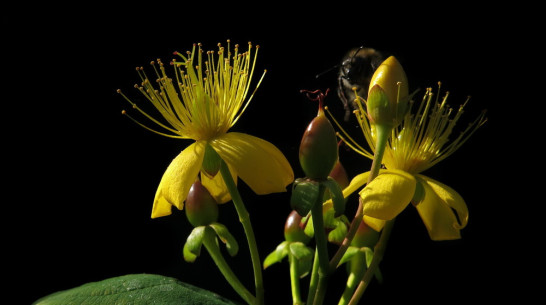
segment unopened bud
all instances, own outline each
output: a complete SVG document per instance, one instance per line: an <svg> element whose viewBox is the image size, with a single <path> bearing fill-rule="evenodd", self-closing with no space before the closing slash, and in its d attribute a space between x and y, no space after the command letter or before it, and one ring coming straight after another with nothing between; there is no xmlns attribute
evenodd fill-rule
<svg viewBox="0 0 546 305"><path fill-rule="evenodd" d="M329 175L331 177L338 183L341 188L342 189L346 188L349 184L350 183L347 172L346 171L344 167L339 160L338 160Z"/></svg>
<svg viewBox="0 0 546 305"><path fill-rule="evenodd" d="M205 173L208 177L212 179L218 172L220 168L221 162L221 158L211 145L207 143L205 147L205 152L201 168L203 173Z"/></svg>
<svg viewBox="0 0 546 305"><path fill-rule="evenodd" d="M372 124L377 124L381 125L394 126L400 122L406 111L409 98L409 89L406 75L399 61L394 57L390 55L378 68L372 77L370 84L367 103L367 110L369 118Z"/></svg>
<svg viewBox="0 0 546 305"><path fill-rule="evenodd" d="M321 94L318 99L320 99L318 115L314 118L308 126L304 134L300 145L299 156L300 164L307 177L314 179L326 179L333 168L338 159L338 150L336 134L334 129L330 122L327 118L322 107L322 100L325 96Z"/></svg>
<svg viewBox="0 0 546 305"><path fill-rule="evenodd" d="M294 210L288 216L285 224L284 231L285 240L291 242L301 242L305 243L309 242L310 239L311 238L304 233L304 228L301 222L302 218L298 213L298 212Z"/></svg>
<svg viewBox="0 0 546 305"><path fill-rule="evenodd" d="M218 217L218 205L207 189L202 185L200 181L196 181L191 187L188 194L185 205L186 216L191 224L195 227L208 225L217 221Z"/></svg>

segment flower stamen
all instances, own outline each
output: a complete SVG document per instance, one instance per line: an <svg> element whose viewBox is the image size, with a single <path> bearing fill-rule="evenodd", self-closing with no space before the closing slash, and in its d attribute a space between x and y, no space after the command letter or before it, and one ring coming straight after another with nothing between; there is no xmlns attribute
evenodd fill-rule
<svg viewBox="0 0 546 305"><path fill-rule="evenodd" d="M197 140L210 139L225 133L235 124L246 109L265 75L266 70L248 99L247 98L250 91L250 84L256 64L256 59L259 46L256 46L256 52L252 54L253 45L249 43L247 52L239 53L239 46L235 45L232 55L229 39L227 52L219 43L216 60L214 51L208 51L204 54L201 43L194 44L191 52L187 51L185 56L178 52L173 53L183 59L181 63L174 59L170 62L176 72L174 80L168 77L164 66L160 59L150 62L156 76L156 85L152 83L142 67L136 69L141 81L141 86L134 86L146 97L165 119L166 124L160 122L149 115L138 107L122 94L125 99L147 118L161 127L175 134L176 138L189 138ZM163 135L164 133L153 131Z"/></svg>
<svg viewBox="0 0 546 305"><path fill-rule="evenodd" d="M441 161L453 153L482 125L487 121L484 111L475 120L451 142L449 138L462 115L470 98L469 96L456 112L447 104L448 92L440 99L441 82L438 82L438 93L434 99L432 88L427 88L422 100L419 104L416 112L412 112L415 102L410 99L408 109L401 124L392 130L392 135L388 142L383 161L386 168L403 170L413 174L420 173ZM328 111L329 115L341 131L337 136L356 152L372 160L375 149L375 127L370 122L365 109L365 100L359 97L355 91L357 108L354 113L372 153L369 152L361 146L347 133L333 115Z"/></svg>

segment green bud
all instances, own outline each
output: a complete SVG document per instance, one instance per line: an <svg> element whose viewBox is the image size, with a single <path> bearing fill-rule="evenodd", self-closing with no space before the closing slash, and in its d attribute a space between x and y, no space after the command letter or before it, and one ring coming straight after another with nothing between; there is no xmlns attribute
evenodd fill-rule
<svg viewBox="0 0 546 305"><path fill-rule="evenodd" d="M335 130L326 116L322 107L322 102L320 102L318 115L311 122L308 126L302 138L300 146L299 155L300 164L307 177L314 179L326 179L333 168L338 159L338 148Z"/></svg>
<svg viewBox="0 0 546 305"><path fill-rule="evenodd" d="M221 158L211 145L207 143L205 147L205 152L201 168L203 173L205 173L208 177L212 179L218 172L220 168L221 162Z"/></svg>
<svg viewBox="0 0 546 305"><path fill-rule="evenodd" d="M310 239L311 238L304 233L303 224L301 223L302 217L298 213L298 212L294 210L288 216L285 224L284 231L285 240L291 242L301 242L305 243L309 242Z"/></svg>
<svg viewBox="0 0 546 305"><path fill-rule="evenodd" d="M186 215L189 221L194 227L205 226L217 221L218 217L218 204L206 188L202 185L200 181L196 181L191 187L186 200L185 207Z"/></svg>

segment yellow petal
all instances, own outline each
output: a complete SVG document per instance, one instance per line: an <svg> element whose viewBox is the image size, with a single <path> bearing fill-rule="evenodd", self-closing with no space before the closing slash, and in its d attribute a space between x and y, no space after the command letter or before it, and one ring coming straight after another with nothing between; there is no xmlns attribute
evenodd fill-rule
<svg viewBox="0 0 546 305"><path fill-rule="evenodd" d="M343 194L344 198L346 198L351 194L362 187L363 185L367 183L369 172L365 172L354 177L346 188L343 190Z"/></svg>
<svg viewBox="0 0 546 305"><path fill-rule="evenodd" d="M425 194L423 199L416 207L427 229L432 240L451 240L460 238L460 230L466 226L468 219L468 209L463 199L459 194L449 187L437 181L422 175L416 177L423 186ZM454 210L457 214L456 217Z"/></svg>
<svg viewBox="0 0 546 305"><path fill-rule="evenodd" d="M162 178L156 193L152 210L152 218L155 218L171 214L171 206L175 206L181 210L190 188L195 181L200 170L204 155L205 142L199 141L192 144L182 151L171 163L165 172Z"/></svg>
<svg viewBox="0 0 546 305"><path fill-rule="evenodd" d="M404 210L411 200L415 192L416 182L415 178L410 174L406 172L398 170L384 170L360 192L360 196L363 201L364 207L364 215L385 220L391 220Z"/></svg>
<svg viewBox="0 0 546 305"><path fill-rule="evenodd" d="M216 202L221 204L230 201L231 197L229 192L220 173L216 174L212 179L205 174L201 173L201 182L207 189L216 201ZM232 175L233 180L237 183L237 173L232 167L228 166Z"/></svg>
<svg viewBox="0 0 546 305"><path fill-rule="evenodd" d="M343 197L346 198L350 196L351 194L360 189L363 185L367 183L369 172L365 172L358 175L354 177L346 188L342 190L343 194ZM330 199L323 203L324 207L330 208L333 207L332 199Z"/></svg>
<svg viewBox="0 0 546 305"><path fill-rule="evenodd" d="M288 184L292 183L294 179L294 175L290 165L282 153L272 144L259 138L242 133L231 132L223 135L211 141L210 144L217 152L226 163L236 170L238 175L252 190L258 194L267 194L275 192L285 192Z"/></svg>
<svg viewBox="0 0 546 305"><path fill-rule="evenodd" d="M375 218L368 216L365 215L363 219L366 224L373 229L378 232L380 232L383 228L386 223L386 220L383 220Z"/></svg>

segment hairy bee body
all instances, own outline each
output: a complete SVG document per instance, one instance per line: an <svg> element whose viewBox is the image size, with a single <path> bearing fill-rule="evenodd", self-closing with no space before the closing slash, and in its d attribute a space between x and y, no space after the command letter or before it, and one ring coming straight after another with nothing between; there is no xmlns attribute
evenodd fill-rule
<svg viewBox="0 0 546 305"><path fill-rule="evenodd" d="M383 61L384 57L380 52L372 48L359 47L351 50L345 55L340 65L338 73L338 88L337 92L339 97L343 103L345 111L345 121L348 121L351 113L357 107L355 102L355 90L359 97L367 99L369 85L372 77L375 71Z"/></svg>

